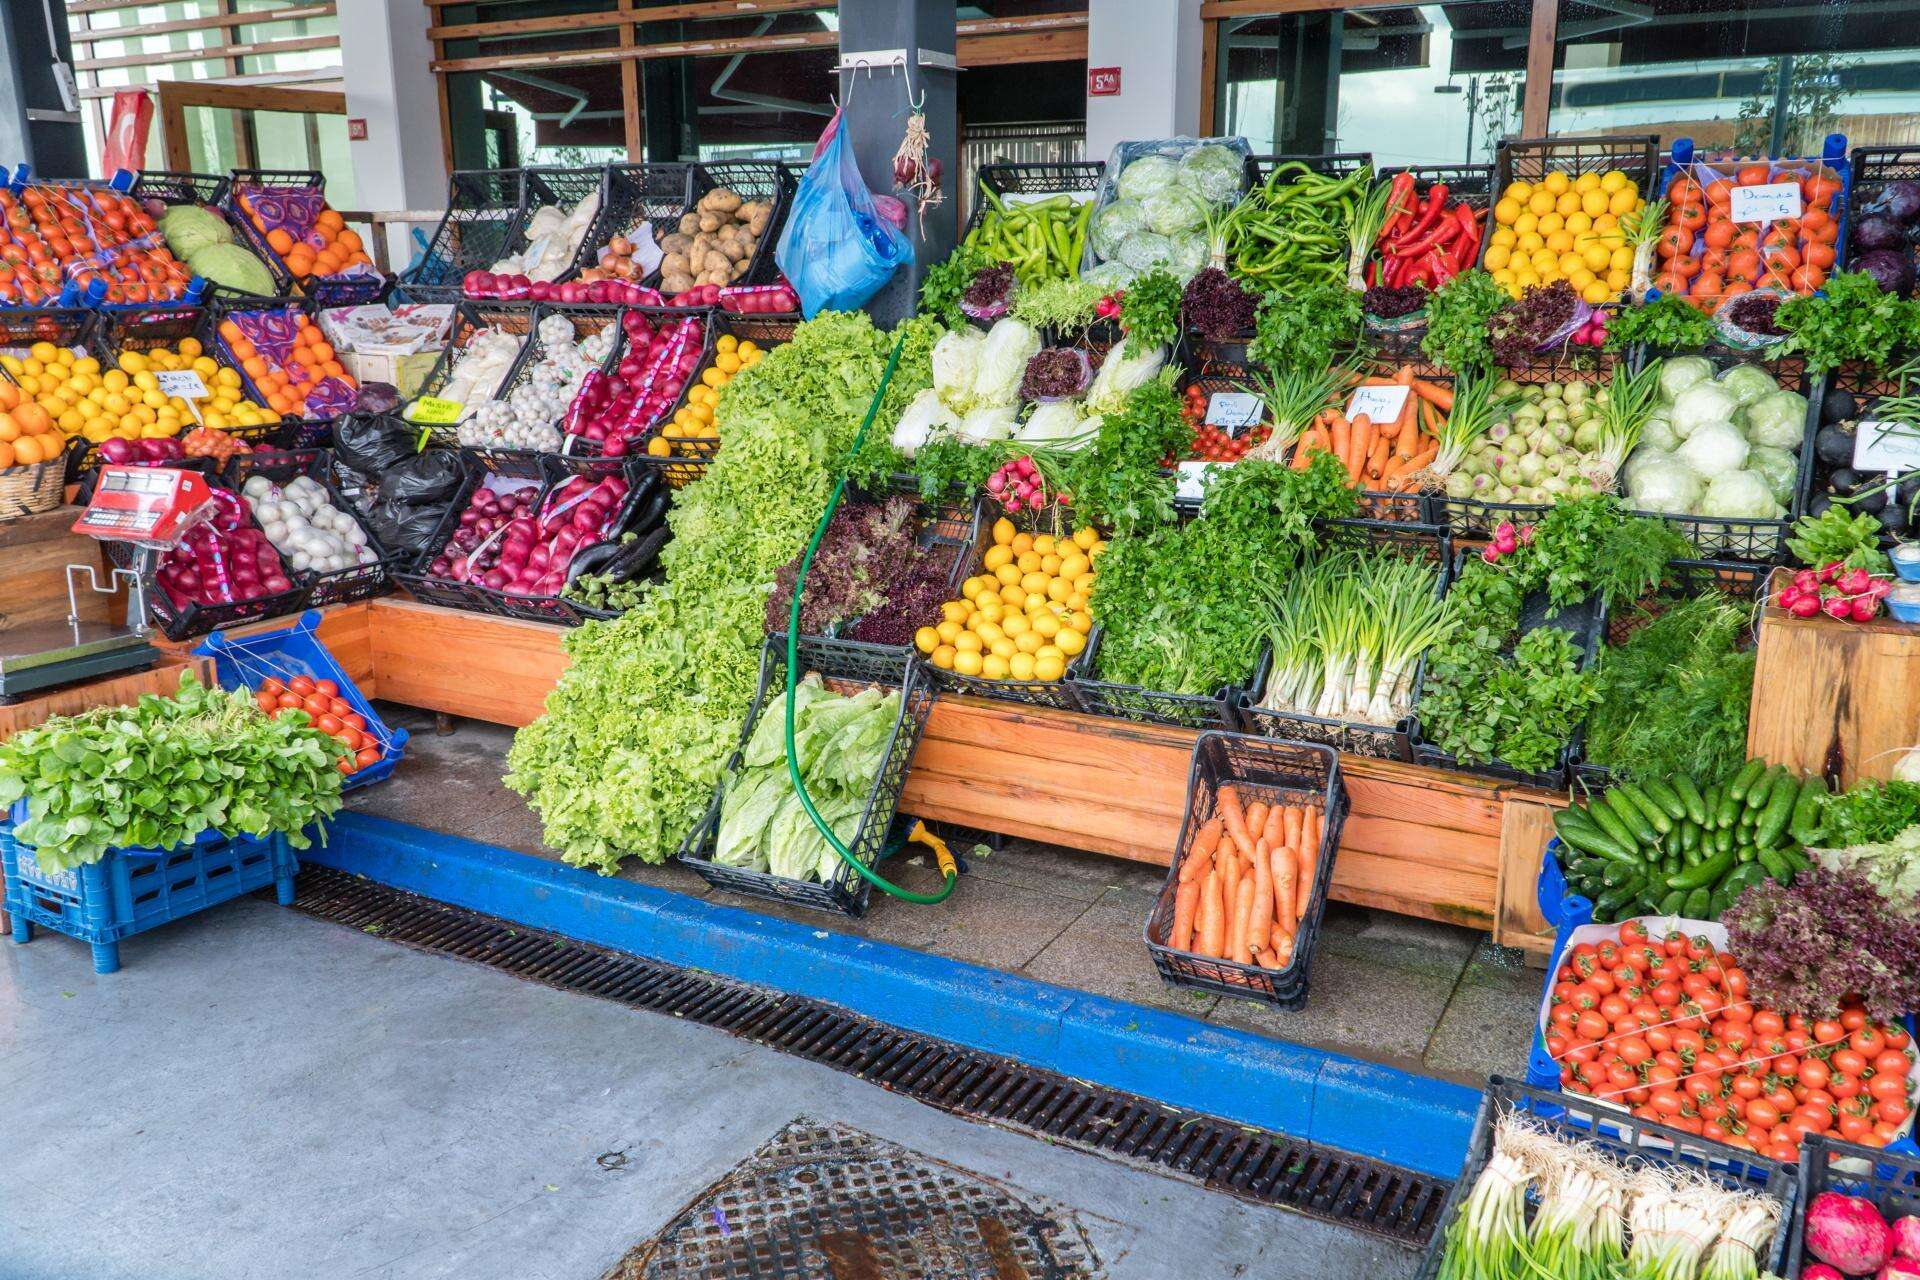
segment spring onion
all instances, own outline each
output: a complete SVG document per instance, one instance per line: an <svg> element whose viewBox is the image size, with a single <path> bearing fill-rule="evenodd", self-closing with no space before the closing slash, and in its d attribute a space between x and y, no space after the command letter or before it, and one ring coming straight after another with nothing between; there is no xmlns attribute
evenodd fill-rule
<svg viewBox="0 0 1920 1280"><path fill-rule="evenodd" d="M1356 292L1365 292L1364 272L1367 261L1386 222L1392 185L1385 183L1374 183L1372 169L1362 170L1361 184L1369 184L1364 195L1352 202L1345 225L1349 250L1347 287Z"/></svg>
<svg viewBox="0 0 1920 1280"><path fill-rule="evenodd" d="M1438 1280L1517 1280L1530 1274L1525 1261L1526 1225L1526 1195L1530 1175L1517 1150L1522 1123L1509 1114L1496 1128L1492 1154L1449 1228Z"/></svg>
<svg viewBox="0 0 1920 1280"><path fill-rule="evenodd" d="M1291 367L1272 372L1257 370L1251 375L1251 384L1271 419L1271 435L1246 453L1246 458L1279 462L1284 460L1300 436L1317 417L1334 403L1337 397L1352 382L1353 374L1342 366L1335 365L1315 371Z"/></svg>
<svg viewBox="0 0 1920 1280"><path fill-rule="evenodd" d="M1759 1259L1771 1243L1779 1218L1779 1207L1776 1203L1754 1197L1739 1197L1721 1223L1719 1238L1712 1247L1701 1274L1701 1280L1757 1280L1761 1273Z"/></svg>
<svg viewBox="0 0 1920 1280"><path fill-rule="evenodd" d="M1596 490L1604 492L1612 489L1622 466L1635 447L1659 399L1661 361L1653 361L1637 373L1627 373L1623 365L1615 374L1607 391L1596 398L1600 409L1599 446L1588 477Z"/></svg>
<svg viewBox="0 0 1920 1280"><path fill-rule="evenodd" d="M1453 404L1439 430L1439 451L1427 471L1435 487L1443 484L1452 473L1463 464L1474 446L1511 404L1512 397L1495 393L1500 381L1493 375L1468 368L1460 371L1455 381Z"/></svg>

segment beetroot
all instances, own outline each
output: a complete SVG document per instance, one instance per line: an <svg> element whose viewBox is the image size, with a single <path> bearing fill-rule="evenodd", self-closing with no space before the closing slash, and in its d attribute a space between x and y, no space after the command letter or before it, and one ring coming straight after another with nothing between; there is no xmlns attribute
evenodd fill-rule
<svg viewBox="0 0 1920 1280"><path fill-rule="evenodd" d="M1874 1273L1887 1264L1894 1243L1894 1233L1871 1201L1834 1192L1824 1192L1814 1198L1807 1211L1805 1233L1807 1249L1816 1257L1849 1275L1860 1276Z"/></svg>
<svg viewBox="0 0 1920 1280"><path fill-rule="evenodd" d="M1893 1249L1896 1256L1908 1259L1920 1260L1920 1217L1906 1214L1892 1223Z"/></svg>
<svg viewBox="0 0 1920 1280"><path fill-rule="evenodd" d="M1920 1261L1903 1257L1893 1257L1876 1274L1876 1280L1920 1280Z"/></svg>

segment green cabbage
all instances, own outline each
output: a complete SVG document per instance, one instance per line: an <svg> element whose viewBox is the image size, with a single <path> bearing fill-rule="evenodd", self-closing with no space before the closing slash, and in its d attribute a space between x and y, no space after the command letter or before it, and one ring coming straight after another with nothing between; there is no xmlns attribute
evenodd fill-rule
<svg viewBox="0 0 1920 1280"><path fill-rule="evenodd" d="M1150 195L1173 185L1178 177L1178 166L1174 160L1155 154L1147 154L1136 158L1122 170L1116 183L1117 194L1122 199L1139 201Z"/></svg>
<svg viewBox="0 0 1920 1280"><path fill-rule="evenodd" d="M1796 456L1785 449L1756 444L1749 451L1746 468L1762 476L1775 500L1784 506L1790 504L1796 487L1798 475L1798 461Z"/></svg>
<svg viewBox="0 0 1920 1280"><path fill-rule="evenodd" d="M1734 470L1713 476L1698 506L1698 514L1702 516L1744 519L1777 519L1786 513L1769 491L1766 481L1759 473L1749 470Z"/></svg>
<svg viewBox="0 0 1920 1280"><path fill-rule="evenodd" d="M1751 364L1739 364L1728 369L1719 376L1718 384L1730 394L1739 405L1749 405L1778 390L1777 384L1763 369Z"/></svg>
<svg viewBox="0 0 1920 1280"><path fill-rule="evenodd" d="M159 220L158 225L168 249L183 262L207 245L232 243L234 239L232 230L221 216L196 205L179 205L168 208Z"/></svg>
<svg viewBox="0 0 1920 1280"><path fill-rule="evenodd" d="M1231 148L1218 144L1204 144L1191 149L1178 164L1183 181L1203 199L1212 203L1224 203L1239 195L1244 172L1242 157Z"/></svg>
<svg viewBox="0 0 1920 1280"><path fill-rule="evenodd" d="M1660 401L1668 403L1677 400L1681 393L1695 384L1711 379L1713 371L1711 363L1703 357L1693 356L1668 358L1662 364L1659 376Z"/></svg>
<svg viewBox="0 0 1920 1280"><path fill-rule="evenodd" d="M271 274L255 255L237 243L209 243L184 259L190 271L212 282L240 292L266 297L275 296L276 286Z"/></svg>
<svg viewBox="0 0 1920 1280"><path fill-rule="evenodd" d="M1744 414L1747 438L1756 446L1764 445L1783 450L1798 450L1804 439L1807 417L1808 403L1804 396L1792 391L1776 390L1747 405Z"/></svg>

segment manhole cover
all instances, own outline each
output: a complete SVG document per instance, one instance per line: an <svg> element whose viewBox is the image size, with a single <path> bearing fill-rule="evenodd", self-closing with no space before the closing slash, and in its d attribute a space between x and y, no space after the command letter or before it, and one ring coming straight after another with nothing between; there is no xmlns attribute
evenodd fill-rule
<svg viewBox="0 0 1920 1280"><path fill-rule="evenodd" d="M787 1126L771 1142L716 1183L653 1238L635 1247L604 1280L1095 1280L1105 1275L1070 1212L988 1179L839 1124L819 1124L803 1118Z"/></svg>

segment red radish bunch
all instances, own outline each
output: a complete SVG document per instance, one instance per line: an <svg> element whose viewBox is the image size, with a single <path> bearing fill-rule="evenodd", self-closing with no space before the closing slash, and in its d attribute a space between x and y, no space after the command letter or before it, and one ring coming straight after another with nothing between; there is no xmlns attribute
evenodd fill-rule
<svg viewBox="0 0 1920 1280"><path fill-rule="evenodd" d="M601 456L616 457L632 453L656 424L670 414L696 370L705 339L705 326L698 316L666 320L658 325L644 312L628 311L621 317L627 345L611 376L594 371L587 374L566 415L564 427L567 434L598 443Z"/></svg>
<svg viewBox="0 0 1920 1280"><path fill-rule="evenodd" d="M334 737L341 744L339 771L349 775L380 761L384 754L382 742L367 731L367 722L349 703L340 698L338 685L331 679L314 680L302 674L284 682L271 677L262 680L255 694L256 703L263 713L278 718L295 711L304 711L313 727Z"/></svg>
<svg viewBox="0 0 1920 1280"><path fill-rule="evenodd" d="M1046 481L1031 456L1024 456L1005 463L988 478L986 488L1006 511L1038 510L1055 501L1064 506L1070 505L1068 497L1056 490L1050 493Z"/></svg>
<svg viewBox="0 0 1920 1280"><path fill-rule="evenodd" d="M1496 527L1489 545L1482 551L1482 559L1489 564L1497 564L1502 557L1516 552L1520 547L1531 543L1535 529L1531 524L1517 527L1509 520Z"/></svg>
<svg viewBox="0 0 1920 1280"><path fill-rule="evenodd" d="M1882 600L1890 593L1892 585L1890 579L1874 577L1864 568L1848 568L1841 562L1833 560L1817 569L1800 569L1774 596L1773 604L1799 618L1811 618L1824 614L1838 621L1869 622L1880 613Z"/></svg>
<svg viewBox="0 0 1920 1280"><path fill-rule="evenodd" d="M1096 317L1100 319L1107 319L1118 320L1121 314L1121 305L1122 291L1117 291L1100 299L1095 308Z"/></svg>
<svg viewBox="0 0 1920 1280"><path fill-rule="evenodd" d="M1597 309L1567 338L1570 344L1578 346L1587 346L1597 349L1604 348L1607 338L1607 317L1605 311Z"/></svg>
<svg viewBox="0 0 1920 1280"><path fill-rule="evenodd" d="M474 583L488 589L521 596L555 596L565 584L567 570L576 552L610 537L629 489L625 477L614 474L596 481L576 475L557 488L536 508L533 499L536 486L528 485L499 494L483 486L475 491L450 542L428 571L433 576Z"/></svg>
<svg viewBox="0 0 1920 1280"><path fill-rule="evenodd" d="M631 306L659 305L661 296L656 290L623 280L570 281L565 283L531 280L523 274L498 274L481 270L469 271L462 279L462 293L469 298L494 298L543 302L607 304Z"/></svg>
<svg viewBox="0 0 1920 1280"><path fill-rule="evenodd" d="M214 489L211 494L217 511L213 520L192 527L179 545L167 552L155 578L176 606L227 604L252 600L289 591L293 586L278 552L251 517L251 507L243 496L224 489Z"/></svg>

